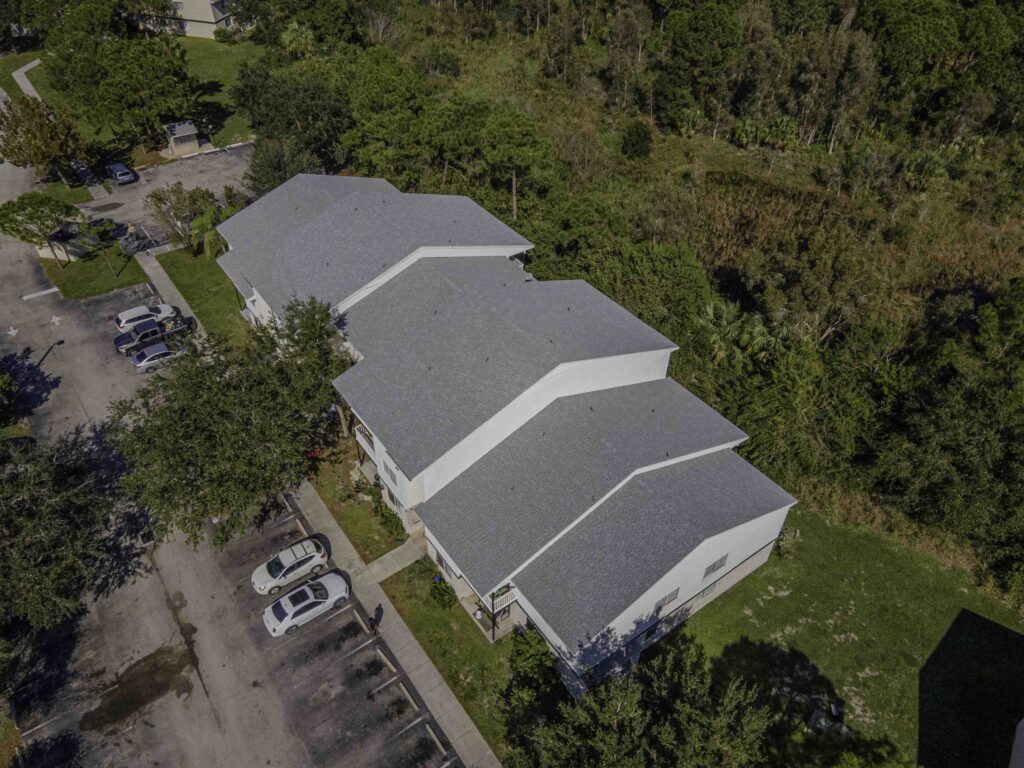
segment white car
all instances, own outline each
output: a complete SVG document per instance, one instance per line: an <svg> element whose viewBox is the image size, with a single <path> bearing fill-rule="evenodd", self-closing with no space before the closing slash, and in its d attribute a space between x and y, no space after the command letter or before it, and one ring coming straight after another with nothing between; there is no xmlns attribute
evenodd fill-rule
<svg viewBox="0 0 1024 768"><path fill-rule="evenodd" d="M162 342L147 347L132 356L133 363L137 371L141 373L149 373L163 366L183 353L183 348L172 348Z"/></svg>
<svg viewBox="0 0 1024 768"><path fill-rule="evenodd" d="M330 572L291 591L268 607L263 614L263 621L269 633L273 636L289 635L295 633L304 624L332 609L344 606L348 599L350 590L346 581L339 573Z"/></svg>
<svg viewBox="0 0 1024 768"><path fill-rule="evenodd" d="M124 332L129 330L138 324L147 320L155 320L159 322L174 316L179 312L178 308L165 304L159 304L150 306L138 306L124 311L117 315L115 322L119 331Z"/></svg>
<svg viewBox="0 0 1024 768"><path fill-rule="evenodd" d="M320 542L313 538L306 538L286 548L258 567L252 574L251 583L255 591L261 594L277 594L283 586L310 573L319 574L326 566L328 557L325 549Z"/></svg>

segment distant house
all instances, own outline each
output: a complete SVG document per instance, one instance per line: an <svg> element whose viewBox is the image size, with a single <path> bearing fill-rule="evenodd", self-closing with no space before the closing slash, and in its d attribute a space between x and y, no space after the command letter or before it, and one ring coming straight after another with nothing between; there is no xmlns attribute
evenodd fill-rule
<svg viewBox="0 0 1024 768"><path fill-rule="evenodd" d="M171 4L173 9L173 14L147 17L146 22L149 26L168 32L187 36L208 38L213 39L216 28L229 29L235 28L229 5L229 0L173 0Z"/></svg>
<svg viewBox="0 0 1024 768"><path fill-rule="evenodd" d="M298 175L218 227L230 250L218 261L245 299L245 314L253 322L274 322L292 297L314 296L328 303L357 362L333 383L356 419L355 434L371 474L378 475L386 500L429 554L491 639L529 622L547 638L571 690L633 660L644 648L767 560L794 499L732 451L747 436L665 374L675 345L584 281L536 281L517 259L533 245L465 197L401 193L381 179Z"/></svg>

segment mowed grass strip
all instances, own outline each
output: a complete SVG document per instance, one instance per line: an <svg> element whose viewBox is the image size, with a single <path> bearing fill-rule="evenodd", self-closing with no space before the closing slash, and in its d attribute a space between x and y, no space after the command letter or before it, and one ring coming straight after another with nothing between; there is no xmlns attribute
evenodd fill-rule
<svg viewBox="0 0 1024 768"><path fill-rule="evenodd" d="M240 313L242 307L234 286L214 260L204 255L195 256L186 249L179 249L156 257L185 299L208 333L224 336L233 344L245 343L250 328Z"/></svg>
<svg viewBox="0 0 1024 768"><path fill-rule="evenodd" d="M106 255L101 251L97 251L88 258L68 263L47 258L39 259L44 271L65 298L74 299L82 299L107 293L116 289L147 282L147 277L134 258L126 260L116 245L106 248Z"/></svg>

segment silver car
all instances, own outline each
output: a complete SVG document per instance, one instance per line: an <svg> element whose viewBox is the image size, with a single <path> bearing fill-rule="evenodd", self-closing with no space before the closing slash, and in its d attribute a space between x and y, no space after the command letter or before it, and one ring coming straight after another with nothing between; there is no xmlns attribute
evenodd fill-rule
<svg viewBox="0 0 1024 768"><path fill-rule="evenodd" d="M291 591L268 607L263 614L263 622L268 632L273 636L290 635L298 631L299 627L330 610L343 607L349 598L350 591L347 582L339 573L330 572Z"/></svg>
<svg viewBox="0 0 1024 768"><path fill-rule="evenodd" d="M118 331L125 332L147 320L154 320L158 322L174 316L179 312L178 308L165 304L158 304L149 306L137 306L124 311L117 315L115 321Z"/></svg>
<svg viewBox="0 0 1024 768"><path fill-rule="evenodd" d="M160 368L169 363L175 358L183 354L184 349L180 347L170 347L162 342L147 347L132 356L134 366L139 373L149 373Z"/></svg>
<svg viewBox="0 0 1024 768"><path fill-rule="evenodd" d="M327 553L321 543L313 538L306 538L281 551L255 569L251 578L251 583L254 590L261 594L277 594L283 586L310 573L317 574L325 569L328 558Z"/></svg>

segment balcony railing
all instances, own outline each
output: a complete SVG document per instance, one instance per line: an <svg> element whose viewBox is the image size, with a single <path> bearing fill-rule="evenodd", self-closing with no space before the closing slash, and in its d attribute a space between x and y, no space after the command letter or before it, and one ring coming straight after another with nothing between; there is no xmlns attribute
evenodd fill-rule
<svg viewBox="0 0 1024 768"><path fill-rule="evenodd" d="M502 610L518 599L518 591L516 587L511 587L507 591L496 597L492 597L493 607L493 612L496 613Z"/></svg>
<svg viewBox="0 0 1024 768"><path fill-rule="evenodd" d="M371 458L375 458L374 445L374 440L373 436L366 427L361 424L357 424L354 428L355 437L360 444Z"/></svg>

